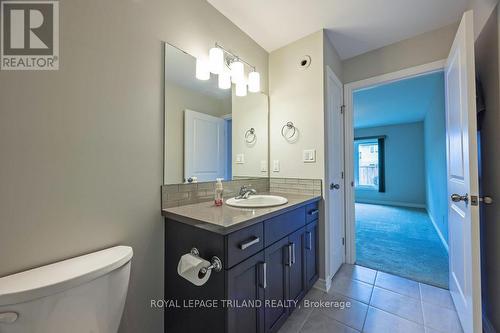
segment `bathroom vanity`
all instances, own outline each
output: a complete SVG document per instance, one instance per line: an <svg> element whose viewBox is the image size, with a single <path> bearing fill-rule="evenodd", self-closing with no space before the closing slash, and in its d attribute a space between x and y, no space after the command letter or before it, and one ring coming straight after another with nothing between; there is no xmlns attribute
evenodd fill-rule
<svg viewBox="0 0 500 333"><path fill-rule="evenodd" d="M281 206L268 208L236 208L225 205L217 208L212 201L165 209L161 212L166 219L165 238L165 331L170 332L276 332L294 309L295 301L299 301L318 279L318 235L319 197L293 194L284 194L289 203ZM199 287L178 275L177 266L182 255L190 252L192 248L197 248L200 257L207 259L217 256L222 261L222 269L219 273L213 270L207 282Z"/></svg>

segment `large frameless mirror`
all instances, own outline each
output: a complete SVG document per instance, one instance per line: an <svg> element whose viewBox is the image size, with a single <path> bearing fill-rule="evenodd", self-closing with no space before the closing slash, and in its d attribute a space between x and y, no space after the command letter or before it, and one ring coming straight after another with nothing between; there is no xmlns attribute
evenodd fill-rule
<svg viewBox="0 0 500 333"><path fill-rule="evenodd" d="M231 85L226 89L221 89L216 75L210 74L207 80L197 80L196 69L196 58L171 44L165 43L165 141L164 180L165 184L172 184L214 181L219 178L226 180L268 177L268 96L260 92L254 93L249 92L244 96L236 96L235 85Z"/></svg>

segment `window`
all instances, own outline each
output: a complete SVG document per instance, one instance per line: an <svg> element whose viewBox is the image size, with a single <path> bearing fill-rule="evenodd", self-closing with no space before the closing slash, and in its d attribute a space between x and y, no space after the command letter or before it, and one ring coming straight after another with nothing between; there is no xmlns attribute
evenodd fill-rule
<svg viewBox="0 0 500 333"><path fill-rule="evenodd" d="M380 192L385 192L384 171L384 138L371 138L369 139L355 139L355 186L359 189L376 190Z"/></svg>

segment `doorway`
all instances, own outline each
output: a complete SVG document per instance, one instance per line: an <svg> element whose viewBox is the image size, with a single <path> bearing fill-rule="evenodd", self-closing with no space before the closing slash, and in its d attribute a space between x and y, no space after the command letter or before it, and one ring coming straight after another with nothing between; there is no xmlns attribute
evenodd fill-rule
<svg viewBox="0 0 500 333"><path fill-rule="evenodd" d="M444 72L439 70L434 72L421 74L396 81L363 88L353 91L354 135L353 147L356 241L356 264L438 287L448 289L448 273L446 153Z"/></svg>
<svg viewBox="0 0 500 333"><path fill-rule="evenodd" d="M479 195L477 126L473 20L472 10L464 13L448 56L446 59L351 83L344 85L344 101L346 105L345 120L345 172L347 185L345 189L346 239L346 263L355 264L357 258L356 247L355 195L354 166L354 91L439 71L444 71L445 92L446 148L446 177L447 191L445 199L447 203L449 262L449 292L464 332L482 332L481 277L480 268L479 207L481 200Z"/></svg>

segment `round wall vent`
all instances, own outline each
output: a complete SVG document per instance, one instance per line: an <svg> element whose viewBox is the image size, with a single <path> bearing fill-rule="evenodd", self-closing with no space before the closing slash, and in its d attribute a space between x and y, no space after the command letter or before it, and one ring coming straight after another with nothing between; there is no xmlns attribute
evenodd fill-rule
<svg viewBox="0 0 500 333"><path fill-rule="evenodd" d="M308 68L310 66L311 62L311 57L308 55L303 55L299 60L299 68L304 69Z"/></svg>

